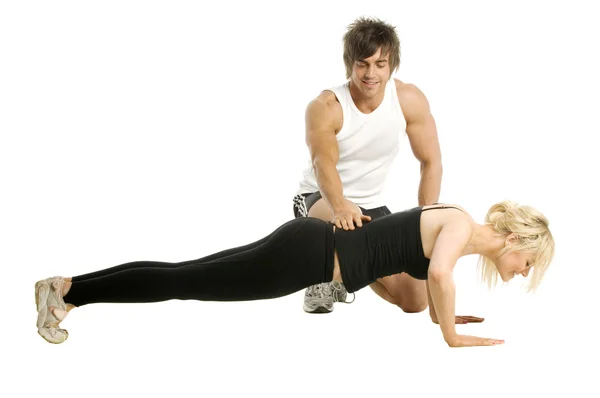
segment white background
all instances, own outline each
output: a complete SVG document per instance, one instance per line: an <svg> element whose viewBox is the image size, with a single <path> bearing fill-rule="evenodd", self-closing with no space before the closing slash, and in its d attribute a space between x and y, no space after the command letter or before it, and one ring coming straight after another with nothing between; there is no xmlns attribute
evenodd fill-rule
<svg viewBox="0 0 600 398"><path fill-rule="evenodd" d="M516 397L550 393L598 396L597 270L598 90L598 23L591 2L449 2L367 1L240 2L124 1L5 2L0 6L1 260L4 281L2 291L2 397L24 397L60 389L62 397L242 397L363 397L406 396ZM476 257L461 259L455 272L458 314L486 317L484 324L457 326L460 333L505 339L505 346L449 349L426 313L406 314L379 299L369 288L359 291L353 305L336 305L333 314L316 316L302 312L303 291L280 299L246 303L228 303L172 301L154 304L95 304L73 311L63 325L71 333L64 345L49 345L35 332L34 281L54 275L76 275L135 260L184 261L257 240L293 217L291 201L309 156L304 143L304 113L307 103L325 88L344 82L341 39L347 25L360 15L378 17L396 26L401 40L401 67L395 77L417 85L428 97L438 128L445 170L440 201L460 204L481 222L489 205L506 198L537 207L548 216L557 244L556 258L537 294L527 296L516 283L489 291L476 280ZM405 144L388 182L387 201L393 211L417 205L418 164Z"/></svg>

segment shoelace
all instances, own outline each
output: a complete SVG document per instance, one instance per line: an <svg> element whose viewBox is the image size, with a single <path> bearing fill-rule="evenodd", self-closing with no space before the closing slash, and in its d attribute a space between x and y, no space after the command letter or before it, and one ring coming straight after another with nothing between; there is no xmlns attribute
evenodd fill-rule
<svg viewBox="0 0 600 398"><path fill-rule="evenodd" d="M334 298L334 300L339 302L346 303L352 303L355 299L355 294L353 291L353 297L352 301L348 302L349 301L343 301L339 300L340 296L339 294L342 290L342 286L340 282L336 281L332 281L330 285L333 289L332 295Z"/></svg>
<svg viewBox="0 0 600 398"><path fill-rule="evenodd" d="M325 283L314 285L309 287L306 295L312 298L313 300L324 301L330 296L337 302L346 303L352 303L355 299L355 292L352 293L353 297L352 301L340 301L341 292L343 288L342 284L336 281L332 281L331 283Z"/></svg>

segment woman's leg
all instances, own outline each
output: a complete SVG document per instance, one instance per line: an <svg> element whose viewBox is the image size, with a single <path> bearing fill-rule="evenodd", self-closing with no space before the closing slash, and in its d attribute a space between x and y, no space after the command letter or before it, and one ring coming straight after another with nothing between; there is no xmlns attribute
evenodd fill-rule
<svg viewBox="0 0 600 398"><path fill-rule="evenodd" d="M215 301L231 301L254 300L280 297L300 290L312 284L330 281L333 275L333 235L332 226L313 218L300 218L288 222L267 237L252 244L224 251L196 260L175 264L151 262L137 262L110 268L85 279L74 278L64 298L66 302L75 306L101 302L120 302L124 303L165 301L171 299L189 299Z"/></svg>
<svg viewBox="0 0 600 398"><path fill-rule="evenodd" d="M164 262L142 261L132 262L123 264L97 271L72 277L72 282L79 282L98 277L109 275L113 273L125 270L137 268L175 268L191 264L211 261L217 259L221 259L234 254L244 252L261 245L268 241L273 236L276 231L275 232L255 242L242 246L221 251L205 257L194 260L176 263Z"/></svg>

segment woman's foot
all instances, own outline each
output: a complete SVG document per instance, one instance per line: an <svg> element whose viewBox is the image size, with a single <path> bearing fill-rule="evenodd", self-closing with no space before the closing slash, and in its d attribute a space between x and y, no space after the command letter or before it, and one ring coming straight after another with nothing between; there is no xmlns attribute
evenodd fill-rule
<svg viewBox="0 0 600 398"><path fill-rule="evenodd" d="M51 343L58 344L64 342L68 337L68 332L64 329L58 327L60 322L65 319L67 312L67 306L63 300L65 279L61 277L54 277L39 281L35 285L35 297L38 314L37 324L38 332L45 340Z"/></svg>
<svg viewBox="0 0 600 398"><path fill-rule="evenodd" d="M44 338L44 339L50 343L57 344L63 343L68 338L68 334L67 330L54 327L45 327L38 329L38 334Z"/></svg>

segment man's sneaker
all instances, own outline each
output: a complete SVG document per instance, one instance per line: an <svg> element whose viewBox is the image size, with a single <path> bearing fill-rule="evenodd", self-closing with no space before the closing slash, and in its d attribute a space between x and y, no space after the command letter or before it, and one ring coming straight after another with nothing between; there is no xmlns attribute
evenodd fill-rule
<svg viewBox="0 0 600 398"><path fill-rule="evenodd" d="M303 310L308 313L329 313L333 311L333 305L334 301L331 288L329 283L321 283L308 287L305 293Z"/></svg>
<svg viewBox="0 0 600 398"><path fill-rule="evenodd" d="M342 283L333 280L332 282L319 284L311 286L306 290L304 301L304 311L308 313L329 313L333 311L334 302L351 303L355 300L354 299L350 302L346 302L347 295L347 291Z"/></svg>
<svg viewBox="0 0 600 398"><path fill-rule="evenodd" d="M353 296L353 301L349 302L346 301L347 297L347 291L345 287L342 283L336 281L332 281L330 284L330 289L332 293L333 300L334 302L351 303L354 301L355 296Z"/></svg>

